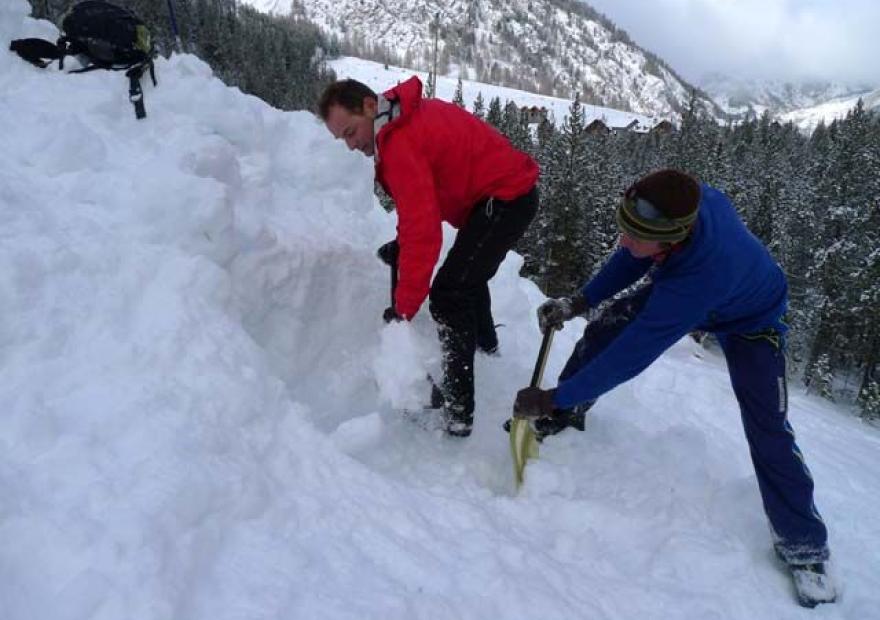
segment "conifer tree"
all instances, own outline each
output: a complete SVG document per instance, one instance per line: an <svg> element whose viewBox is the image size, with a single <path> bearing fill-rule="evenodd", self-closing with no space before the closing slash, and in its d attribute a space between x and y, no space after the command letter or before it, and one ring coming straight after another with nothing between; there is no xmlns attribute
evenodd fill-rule
<svg viewBox="0 0 880 620"><path fill-rule="evenodd" d="M861 372L860 393L868 389L880 361L880 326L877 319L880 299L880 174L880 149L877 120L864 109L864 103L860 100L844 121L840 151L837 161L841 171L839 207L848 223L847 239L851 242L845 247L835 245L845 257L844 261L847 267L848 286L842 288L843 295L838 295L839 303L844 304L843 313L852 322L851 335L847 343L849 357L847 366L853 366Z"/></svg>
<svg viewBox="0 0 880 620"><path fill-rule="evenodd" d="M463 93L463 84L462 79L459 75L456 88L452 102L462 108L465 108Z"/></svg>
<svg viewBox="0 0 880 620"><path fill-rule="evenodd" d="M549 278L546 259L548 252L548 246L551 204L549 197L553 190L552 180L545 174L549 169L550 154L554 148L552 144L557 138L556 126L545 118L538 126L535 145L535 157L541 170L541 205L535 218L518 244L516 250L523 256L524 262L522 270L523 275L535 281L542 290L546 292Z"/></svg>
<svg viewBox="0 0 880 620"><path fill-rule="evenodd" d="M673 167L680 169L699 178L708 178L710 170L709 164L713 156L713 148L716 141L713 129L714 124L704 122L700 114L696 92L691 95L689 107L683 116L680 130L677 134L676 144L671 163Z"/></svg>
<svg viewBox="0 0 880 620"><path fill-rule="evenodd" d="M514 101L508 101L505 106L502 115L502 121L499 129L504 133L516 148L525 152L532 152L532 147L531 138L528 127L527 116L523 116L519 107Z"/></svg>
<svg viewBox="0 0 880 620"><path fill-rule="evenodd" d="M532 278L545 293L549 290L550 274L548 268L549 244L553 205L551 197L555 192L554 178L547 173L551 168L551 162L559 140L559 135L554 124L545 118L539 125L536 132L535 157L542 172L540 184L540 199L541 205L534 220L517 246L517 250L524 258L522 275Z"/></svg>
<svg viewBox="0 0 880 620"><path fill-rule="evenodd" d="M811 379L809 385L810 389L815 391L824 398L833 401L833 382L834 376L831 368L830 357L829 353L821 353L811 368Z"/></svg>
<svg viewBox="0 0 880 620"><path fill-rule="evenodd" d="M501 129L503 119L503 115L500 100L500 98L496 96L490 102L487 115L486 116L486 121L495 127Z"/></svg>
<svg viewBox="0 0 880 620"><path fill-rule="evenodd" d="M547 200L549 209L547 227L549 237L546 256L547 294L553 296L570 295L581 283L585 276L586 246L588 242L588 233L580 199L585 189L583 172L586 166L587 155L583 109L577 95L569 108L569 113L562 126L559 139L554 141L551 146L549 169L546 173L552 188Z"/></svg>
<svg viewBox="0 0 880 620"><path fill-rule="evenodd" d="M810 274L824 233L824 222L814 180L822 177L826 164L822 147L813 146L795 132L790 134L792 139L787 146L791 169L787 181L783 180L780 191L780 201L775 210L771 250L786 274L789 288L789 308L787 319L791 327L788 337L788 349L795 368L801 368L818 321L818 310L823 304L822 291ZM821 133L818 129L814 134L815 140Z"/></svg>
<svg viewBox="0 0 880 620"><path fill-rule="evenodd" d="M876 379L872 378L859 396L859 402L861 414L864 418L872 421L880 419L880 382Z"/></svg>
<svg viewBox="0 0 880 620"><path fill-rule="evenodd" d="M485 117L485 105L481 90L474 101L473 106L472 112L477 118L484 119Z"/></svg>
<svg viewBox="0 0 880 620"><path fill-rule="evenodd" d="M843 122L832 124L831 130L835 140L835 156L827 172L830 184L822 193L831 199L825 207L825 237L818 250L814 273L819 279L824 297L820 320L810 356L811 365L815 365L820 356L830 354L829 362L833 369L850 370L861 369L866 371L863 390L870 375L870 368L876 365L877 334L876 308L866 303L871 297L872 273L877 274L871 259L876 246L877 210L865 206L877 204L878 188L875 171L877 164L872 143L872 120L860 103Z"/></svg>

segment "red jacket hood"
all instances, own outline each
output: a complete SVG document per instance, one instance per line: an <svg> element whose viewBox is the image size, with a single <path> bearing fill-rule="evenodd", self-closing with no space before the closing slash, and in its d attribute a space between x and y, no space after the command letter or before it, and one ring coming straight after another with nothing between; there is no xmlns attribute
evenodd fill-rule
<svg viewBox="0 0 880 620"><path fill-rule="evenodd" d="M389 101L397 101L400 106L401 113L406 115L418 108L422 100L422 83L416 75L406 81L383 93L382 96Z"/></svg>

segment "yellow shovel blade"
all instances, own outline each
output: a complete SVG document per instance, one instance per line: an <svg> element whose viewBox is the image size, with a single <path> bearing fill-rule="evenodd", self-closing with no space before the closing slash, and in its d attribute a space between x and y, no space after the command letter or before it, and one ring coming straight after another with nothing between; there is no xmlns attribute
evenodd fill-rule
<svg viewBox="0 0 880 620"><path fill-rule="evenodd" d="M511 423L509 437L517 490L522 485L524 477L524 469L528 459L534 459L538 458L539 452L538 443L533 430L527 420L518 418L512 418Z"/></svg>

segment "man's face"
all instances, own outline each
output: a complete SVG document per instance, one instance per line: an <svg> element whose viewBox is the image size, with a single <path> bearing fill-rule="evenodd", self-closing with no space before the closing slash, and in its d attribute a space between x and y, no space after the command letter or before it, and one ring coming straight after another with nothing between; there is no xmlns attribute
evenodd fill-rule
<svg viewBox="0 0 880 620"><path fill-rule="evenodd" d="M336 139L343 139L350 150L359 150L367 156L372 156L374 152L374 142L373 121L376 114L377 104L376 100L365 97L362 108L362 112L358 113L350 111L338 104L330 107L326 122L326 126Z"/></svg>
<svg viewBox="0 0 880 620"><path fill-rule="evenodd" d="M620 233L619 245L627 249L634 258L644 258L656 255L664 249L662 243L657 241L646 241L635 238L625 233Z"/></svg>

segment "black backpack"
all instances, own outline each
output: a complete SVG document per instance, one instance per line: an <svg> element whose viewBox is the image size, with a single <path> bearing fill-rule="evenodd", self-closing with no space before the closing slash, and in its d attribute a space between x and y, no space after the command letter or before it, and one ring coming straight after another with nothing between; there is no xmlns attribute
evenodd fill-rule
<svg viewBox="0 0 880 620"><path fill-rule="evenodd" d="M61 19L62 34L57 43L31 38L12 41L10 48L26 60L39 67L47 67L53 59L59 60L59 68L63 68L64 57L68 55L83 55L90 63L70 73L81 73L97 69L124 70L129 80L129 95L138 119L146 117L140 80L145 70L149 69L154 86L156 82L153 60L156 54L149 30L142 20L129 10L102 0L85 0L72 7Z"/></svg>

